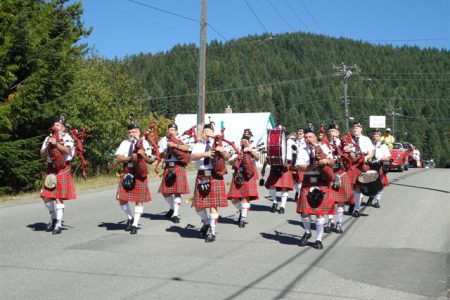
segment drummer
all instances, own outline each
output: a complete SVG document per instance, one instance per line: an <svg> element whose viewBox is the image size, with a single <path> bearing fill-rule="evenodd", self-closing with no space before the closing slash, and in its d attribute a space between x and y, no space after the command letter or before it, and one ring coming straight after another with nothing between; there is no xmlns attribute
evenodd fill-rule
<svg viewBox="0 0 450 300"><path fill-rule="evenodd" d="M391 155L387 145L381 142L381 131L377 130L373 132L372 139L374 147L374 159L376 162L381 164L378 170L383 186L388 186L389 184L386 174L384 171L382 166L383 162L389 162L391 158ZM375 202L373 206L376 208L380 208L381 195L383 190L380 190L374 198Z"/></svg>
<svg viewBox="0 0 450 300"><path fill-rule="evenodd" d="M298 197L300 193L301 186L303 179L303 174L298 168L298 153L301 149L306 147L306 143L304 137L304 128L297 128L295 132L295 136L288 138L287 143L287 156L292 157L292 160L287 161L291 166L290 168L294 182L295 194L294 200L297 201Z"/></svg>
<svg viewBox="0 0 450 300"><path fill-rule="evenodd" d="M287 160L292 160L292 153L290 157L281 157L281 164L275 164L269 160L270 152L267 157L261 172L263 178L265 174L265 166L267 163L271 163L270 168L270 172L268 177L265 183L265 187L268 189L273 202L271 210L272 214L278 211L279 214L285 214L285 208L289 193L290 190L293 190L293 181L292 174L289 169L289 165L287 164ZM284 139L284 128L282 125L278 125L275 130L269 131L269 139L271 132L275 134L278 130L282 130L283 134L279 140L280 145L278 145L282 152L286 150L283 146L283 143L287 143ZM276 196L277 191L281 194L281 202L279 206L278 201Z"/></svg>

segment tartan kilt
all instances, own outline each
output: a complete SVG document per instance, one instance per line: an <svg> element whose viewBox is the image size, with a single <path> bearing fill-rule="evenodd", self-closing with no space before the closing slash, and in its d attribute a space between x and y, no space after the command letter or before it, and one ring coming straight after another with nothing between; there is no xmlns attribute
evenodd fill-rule
<svg viewBox="0 0 450 300"><path fill-rule="evenodd" d="M166 194L189 194L190 192L189 186L187 180L186 174L185 167L180 164L175 164L174 167L170 167L166 164L164 171L162 180L157 193ZM174 169L176 175L176 179L175 183L171 186L167 186L165 182L165 178L170 169Z"/></svg>
<svg viewBox="0 0 450 300"><path fill-rule="evenodd" d="M234 178L236 174L236 170L233 176L227 198L230 199L242 198L246 198L250 201L259 199L258 192L258 187L257 183L258 179L257 172L247 181L246 179L244 182L240 187L236 187L235 183L234 182Z"/></svg>
<svg viewBox="0 0 450 300"><path fill-rule="evenodd" d="M209 176L198 174L197 175L195 182L193 202L193 206L198 209L208 208L215 207L213 208L222 207L227 207L228 205L227 200L227 196L225 188L225 183L222 176L214 174L210 177L209 175L211 188L209 193L205 196L201 195L201 194L197 186L197 180L202 179Z"/></svg>
<svg viewBox="0 0 450 300"><path fill-rule="evenodd" d="M275 168L271 167L269 175L265 183L265 187L268 189L275 188L281 188L289 190L293 190L293 179L292 174L290 170L282 171L282 173L281 177L276 175Z"/></svg>
<svg viewBox="0 0 450 300"><path fill-rule="evenodd" d="M147 202L152 201L150 191L148 185L148 178L142 179L137 178L139 177L135 177L136 183L135 188L130 191L125 190L122 185L123 177L121 175L116 195L116 200L120 201L131 202Z"/></svg>
<svg viewBox="0 0 450 300"><path fill-rule="evenodd" d="M333 193L330 191L331 189L327 183L319 178L318 182L312 184L305 175L305 180L303 181L301 189L300 196L297 201L297 213L301 214L302 213L317 215L335 214L335 202ZM324 198L321 204L318 208L312 208L309 204L307 199L307 195L309 190L312 186L316 186L320 188L325 193Z"/></svg>
<svg viewBox="0 0 450 300"><path fill-rule="evenodd" d="M350 176L349 176L348 172L342 171L344 170L340 170L335 174L341 175L341 184L339 188L337 190L333 188L330 188L330 191L333 195L336 204L337 203L345 203L354 204L355 202L353 194L353 185L351 182Z"/></svg>
<svg viewBox="0 0 450 300"><path fill-rule="evenodd" d="M290 173L292 173L292 177L294 182L299 183L303 182L303 172L297 170L292 172Z"/></svg>
<svg viewBox="0 0 450 300"><path fill-rule="evenodd" d="M45 187L43 183L40 196L43 200L50 199L71 200L76 199L75 189L73 183L71 169L71 164L66 164L64 168L58 171L50 165L48 166L46 174L52 173L56 174L57 180L57 184L55 188L50 190Z"/></svg>
<svg viewBox="0 0 450 300"><path fill-rule="evenodd" d="M389 185L389 182L387 176L382 167L380 167L380 169L378 171L381 181L383 185L383 187L385 187Z"/></svg>
<svg viewBox="0 0 450 300"><path fill-rule="evenodd" d="M351 168L346 172L348 172L351 183L354 185L356 184L358 176L361 174L361 170L360 170L357 168Z"/></svg>

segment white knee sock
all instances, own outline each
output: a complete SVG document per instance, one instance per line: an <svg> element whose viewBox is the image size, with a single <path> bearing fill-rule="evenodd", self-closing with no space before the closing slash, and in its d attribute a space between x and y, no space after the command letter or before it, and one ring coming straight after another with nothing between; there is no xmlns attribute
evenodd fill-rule
<svg viewBox="0 0 450 300"><path fill-rule="evenodd" d="M334 223L334 215L328 215L328 218L331 223Z"/></svg>
<svg viewBox="0 0 450 300"><path fill-rule="evenodd" d="M380 193L379 191L375 197L376 202L379 204L380 204L382 192L381 190Z"/></svg>
<svg viewBox="0 0 450 300"><path fill-rule="evenodd" d="M61 203L56 203L55 206L56 210L56 214L57 224L56 222L55 228L57 228L61 227L64 209L65 205Z"/></svg>
<svg viewBox="0 0 450 300"><path fill-rule="evenodd" d="M120 205L122 210L124 211L127 216L128 220L131 220L133 217L130 210L128 202L126 204L122 205Z"/></svg>
<svg viewBox="0 0 450 300"><path fill-rule="evenodd" d="M239 210L237 211L241 211L242 208L241 203L240 201L236 201L238 202L233 202L233 205Z"/></svg>
<svg viewBox="0 0 450 300"><path fill-rule="evenodd" d="M281 207L285 208L288 197L288 192L282 192L281 195L281 204L280 208Z"/></svg>
<svg viewBox="0 0 450 300"><path fill-rule="evenodd" d="M316 240L318 241L322 241L322 237L324 230L324 223L325 221L323 217L316 219L316 226L317 236Z"/></svg>
<svg viewBox="0 0 450 300"><path fill-rule="evenodd" d="M132 226L138 227L136 226L138 226L138 222L142 213L143 213L144 207L142 206L135 206L134 211L134 220Z"/></svg>
<svg viewBox="0 0 450 300"><path fill-rule="evenodd" d="M174 196L173 203L173 209L174 211L173 216L178 216L179 212L179 209L181 205L181 197Z"/></svg>
<svg viewBox="0 0 450 300"><path fill-rule="evenodd" d="M44 200L44 203L49 212L51 219L54 220L56 219L56 217L55 204L53 200L46 202Z"/></svg>
<svg viewBox="0 0 450 300"><path fill-rule="evenodd" d="M215 214L211 213L210 216L209 221L211 229L211 232L214 236L216 233L216 224L218 223L218 219L219 215L217 214Z"/></svg>
<svg viewBox="0 0 450 300"><path fill-rule="evenodd" d="M276 189L269 189L269 193L274 204L277 204Z"/></svg>
<svg viewBox="0 0 450 300"><path fill-rule="evenodd" d="M337 218L337 223L341 223L342 224L343 217L344 211L344 207L340 206L338 206L337 209L336 220Z"/></svg>
<svg viewBox="0 0 450 300"><path fill-rule="evenodd" d="M209 224L209 220L207 211L205 210L207 209L203 209L199 211L197 211L197 213L201 219L204 223L205 224Z"/></svg>
<svg viewBox="0 0 450 300"><path fill-rule="evenodd" d="M174 203L173 199L174 199L173 195L169 195L171 196L165 196L164 198L168 203L170 207L170 209L174 210Z"/></svg>
<svg viewBox="0 0 450 300"><path fill-rule="evenodd" d="M296 183L295 186L295 192L299 194L300 194L301 187L302 183Z"/></svg>
<svg viewBox="0 0 450 300"><path fill-rule="evenodd" d="M354 191L353 193L355 200L355 205L354 210L360 210L362 197L361 193L359 192Z"/></svg>
<svg viewBox="0 0 450 300"><path fill-rule="evenodd" d="M311 221L310 217L301 217L302 222L305 230L307 234L311 232L310 227Z"/></svg>
<svg viewBox="0 0 450 300"><path fill-rule="evenodd" d="M249 210L250 208L250 203L241 203L241 214L242 218L246 218Z"/></svg>

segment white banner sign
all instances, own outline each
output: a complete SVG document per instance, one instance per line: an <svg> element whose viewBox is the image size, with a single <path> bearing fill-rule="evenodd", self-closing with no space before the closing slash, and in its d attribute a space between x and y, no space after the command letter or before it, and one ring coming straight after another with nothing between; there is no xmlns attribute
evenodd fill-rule
<svg viewBox="0 0 450 300"><path fill-rule="evenodd" d="M384 116L370 116L370 128L385 128L386 126L386 117Z"/></svg>

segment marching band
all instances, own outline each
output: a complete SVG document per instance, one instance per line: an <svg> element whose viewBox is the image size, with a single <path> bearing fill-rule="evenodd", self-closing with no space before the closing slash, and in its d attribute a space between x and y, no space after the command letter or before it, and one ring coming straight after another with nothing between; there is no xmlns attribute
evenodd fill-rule
<svg viewBox="0 0 450 300"><path fill-rule="evenodd" d="M250 128L245 128L237 145L225 138L225 128L219 134L215 134L213 121L204 125L197 140L193 127L179 136L177 124L172 122L167 127L165 137L158 141L156 128L151 126L143 135L134 118L130 117L131 123L128 127L128 138L122 142L115 153L117 162L123 165L123 173L120 177L116 197L127 218L124 230L136 235L145 203L152 200L148 184L148 164L158 161L163 167L162 179L158 191L170 206L165 217L174 223L180 223L180 208L183 196L191 194L185 170L191 160L195 163L196 174L193 195L191 203L203 224L198 235L207 242L216 242L216 231L219 220L219 209L228 206L228 200L236 207L239 213L237 224L240 229L247 226L252 201L259 200L258 185L267 187L272 204L271 213L285 214L289 191L295 191L296 211L300 216L304 232L298 243L299 247L309 245L317 249L323 249L323 234L334 232L341 235L344 231L342 227L345 205L349 205L349 213L352 217L359 218L363 194L368 197L368 203L380 208L382 189L389 184L382 163L391 160L387 145L381 142L382 135L378 130L374 132L371 140L362 134L362 125L358 122L353 123L351 132L341 135L335 122L329 125L326 133L324 123L317 132L311 123L303 128L298 128L286 138L286 130L281 124L268 131L266 156L264 160L260 179L256 163L260 160L260 152L252 144L253 135ZM45 139L41 149L41 155L48 163L47 174L40 194L51 218L46 230L57 234L61 234L61 225L64 208L64 200L76 199L70 168L76 146L72 137L66 131L66 118L58 117L53 124L51 135ZM227 172L227 163L232 166L232 179L227 193L224 177ZM312 224L314 220L316 233L314 242L308 242L312 237ZM186 143L180 138L186 134L193 143ZM271 166L268 177L264 180L267 163ZM135 202L134 213L130 209L129 202Z"/></svg>

